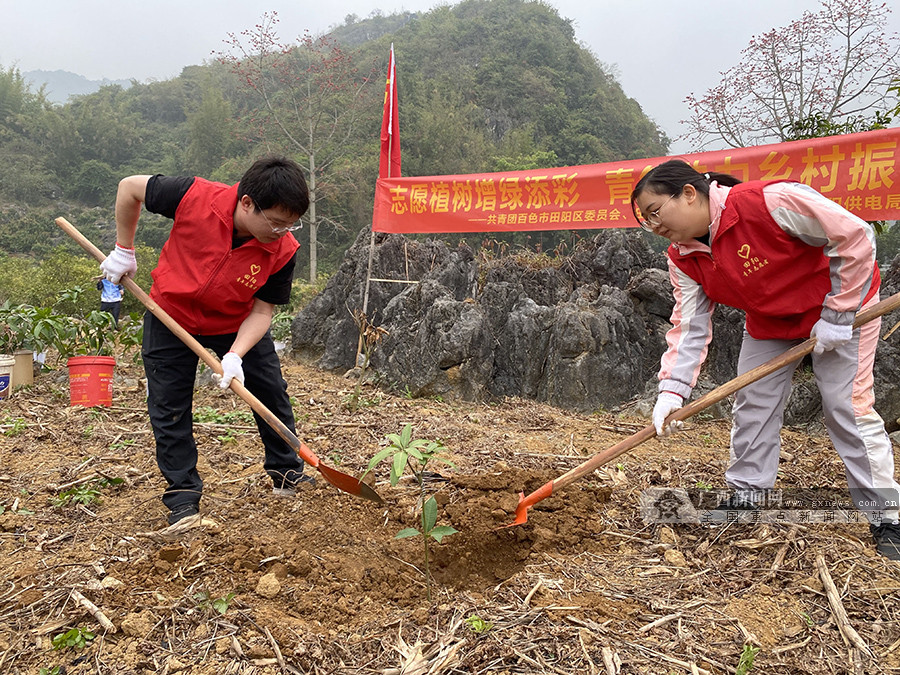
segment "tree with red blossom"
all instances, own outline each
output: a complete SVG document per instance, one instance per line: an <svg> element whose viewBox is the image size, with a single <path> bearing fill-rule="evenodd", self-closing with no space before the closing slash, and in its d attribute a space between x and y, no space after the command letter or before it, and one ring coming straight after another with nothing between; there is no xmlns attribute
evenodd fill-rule
<svg viewBox="0 0 900 675"><path fill-rule="evenodd" d="M366 103L367 86L373 79L374 71L360 76L350 54L342 49L339 43L327 35L313 36L307 31L293 44L280 43L276 30L278 19L276 12L265 12L260 23L238 35L228 34L227 49L216 56L237 75L241 87L260 103L259 107L245 112L246 130L259 145L294 156L307 170L310 195L310 207L306 219L309 231L310 282L315 283L317 272L317 233L319 223L340 224L317 210L317 206L340 181L335 169L351 149L350 140Z"/></svg>
<svg viewBox="0 0 900 675"><path fill-rule="evenodd" d="M739 63L723 73L720 83L700 97L691 94L685 100L692 112L687 124L690 131L683 136L700 150L709 145L740 147L877 128L890 122L889 111L897 105L897 90L890 87L900 78L900 39L896 33L886 34L886 24L890 9L887 4L868 0L823 0L819 12L805 12L801 18L752 38Z"/></svg>

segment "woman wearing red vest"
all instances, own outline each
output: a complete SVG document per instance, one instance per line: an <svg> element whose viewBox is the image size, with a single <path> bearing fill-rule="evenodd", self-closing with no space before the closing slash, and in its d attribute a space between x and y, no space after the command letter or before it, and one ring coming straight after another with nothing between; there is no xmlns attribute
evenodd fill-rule
<svg viewBox="0 0 900 675"><path fill-rule="evenodd" d="M789 182L741 182L727 174L700 174L684 161L672 160L655 167L639 181L631 196L633 210L641 226L672 241L667 258L676 301L659 374L659 393L652 420L660 437L680 427L678 421L663 428L665 419L690 397L711 340L711 316L717 302L744 310L746 319L738 369L739 375L773 358L811 336L817 339L812 359L829 435L844 464L852 497L869 520L878 553L900 561L900 530L892 448L882 420L873 407L873 365L881 321L874 320L855 330L851 327L857 311L878 301L880 278L875 258L874 232L868 224L806 185ZM730 463L725 475L728 486L734 490L739 507L752 508L761 491L774 487L778 467L783 409L790 392L794 363L740 390L735 394Z"/></svg>
<svg viewBox="0 0 900 675"><path fill-rule="evenodd" d="M269 330L275 306L289 302L297 242L290 232L301 227L298 221L310 204L302 169L293 160L270 156L255 162L236 185L229 186L194 177L130 176L120 181L116 202L117 244L101 265L102 273L114 283L135 273L134 239L142 204L149 211L174 219L171 233L162 250L150 295L161 307L204 346L213 350L222 360L221 388L227 388L235 377L294 432L293 413ZM192 432L192 397L198 357L150 312L145 313L142 354L148 383L148 409L156 441L158 465L169 486L161 499L169 509L168 524L198 513L203 484L197 469L197 449ZM264 468L273 481L277 494L292 494L297 484L315 481L303 474L303 460L254 412L265 451Z"/></svg>

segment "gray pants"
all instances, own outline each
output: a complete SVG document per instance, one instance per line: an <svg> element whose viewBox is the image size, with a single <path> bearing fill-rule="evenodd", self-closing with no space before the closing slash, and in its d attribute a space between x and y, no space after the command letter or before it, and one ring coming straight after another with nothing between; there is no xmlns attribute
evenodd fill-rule
<svg viewBox="0 0 900 675"><path fill-rule="evenodd" d="M873 408L874 401L872 368L880 329L880 320L875 319L854 331L852 340L842 347L813 356L813 368L817 385L821 394L826 427L835 448L843 461L848 485L857 505L872 523L898 520L897 497L900 486L894 479L894 465L892 448L881 418ZM774 487L778 469L784 406L790 394L795 362L738 391L734 402L730 465L725 474L727 484L734 489L766 489ZM781 354L802 341L756 340L745 331L738 366L739 375Z"/></svg>

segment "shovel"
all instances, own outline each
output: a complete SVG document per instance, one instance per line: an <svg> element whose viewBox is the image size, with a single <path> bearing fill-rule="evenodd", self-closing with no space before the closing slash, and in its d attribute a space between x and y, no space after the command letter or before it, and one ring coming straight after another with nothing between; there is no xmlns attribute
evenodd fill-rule
<svg viewBox="0 0 900 675"><path fill-rule="evenodd" d="M521 493L514 520L505 528L526 523L528 509L552 494L564 488L608 462L656 435L655 427L651 424L615 445L601 452L554 480L548 482L527 496ZM674 421L685 420L744 387L772 373L812 352L816 342L816 338L810 338L767 362L756 367L720 386L674 412L665 420L664 427ZM900 292L858 313L853 325L856 328L880 316L900 307Z"/></svg>
<svg viewBox="0 0 900 675"><path fill-rule="evenodd" d="M279 436L293 448L303 460L318 470L325 480L344 492L380 503L384 502L372 487L349 475L327 466L283 423L260 401L237 380L233 379L229 387L277 432ZM151 313L162 322L178 337L214 372L221 375L222 369L219 360L213 356L192 336L161 308L130 277L122 277L120 283L144 304ZM64 218L56 218L56 224L100 263L105 259L105 255Z"/></svg>

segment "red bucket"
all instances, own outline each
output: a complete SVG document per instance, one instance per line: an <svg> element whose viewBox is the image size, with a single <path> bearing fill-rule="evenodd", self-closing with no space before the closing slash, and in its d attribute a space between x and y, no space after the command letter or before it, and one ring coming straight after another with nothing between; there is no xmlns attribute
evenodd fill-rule
<svg viewBox="0 0 900 675"><path fill-rule="evenodd" d="M112 406L113 373L116 359L108 356L77 356L68 359L67 364L69 371L70 397L70 405L80 405L88 407L101 406Z"/></svg>

